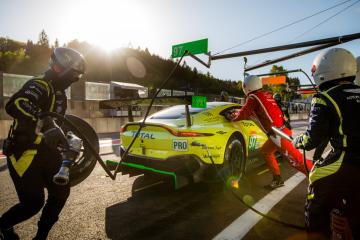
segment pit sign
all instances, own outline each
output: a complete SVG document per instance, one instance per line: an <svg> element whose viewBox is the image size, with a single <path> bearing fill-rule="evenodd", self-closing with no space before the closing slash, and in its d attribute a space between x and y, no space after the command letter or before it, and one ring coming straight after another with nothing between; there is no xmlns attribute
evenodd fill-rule
<svg viewBox="0 0 360 240"><path fill-rule="evenodd" d="M187 140L173 140L173 150L176 151L188 151L188 144Z"/></svg>
<svg viewBox="0 0 360 240"><path fill-rule="evenodd" d="M172 59L177 58L182 56L186 50L195 55L196 54L208 53L208 39L206 38L207 39L203 39L195 41L184 43L179 44L175 45L172 46Z"/></svg>

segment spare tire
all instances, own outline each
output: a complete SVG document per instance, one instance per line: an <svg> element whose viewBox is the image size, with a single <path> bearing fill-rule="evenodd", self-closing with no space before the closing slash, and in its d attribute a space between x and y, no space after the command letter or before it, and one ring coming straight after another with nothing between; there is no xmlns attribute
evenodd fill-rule
<svg viewBox="0 0 360 240"><path fill-rule="evenodd" d="M78 157L75 161L75 164L71 167L70 172L70 185L74 186L80 183L88 177L93 170L96 164L97 159L90 150L91 146L99 154L99 140L97 135L93 128L84 120L74 115L65 115L65 118L71 122L71 123L77 127L75 128L70 125L66 123L66 121L62 122L61 127L65 134L69 131L71 131L78 137L83 140L83 147L81 152ZM84 141L85 137L89 142L89 144L85 139Z"/></svg>

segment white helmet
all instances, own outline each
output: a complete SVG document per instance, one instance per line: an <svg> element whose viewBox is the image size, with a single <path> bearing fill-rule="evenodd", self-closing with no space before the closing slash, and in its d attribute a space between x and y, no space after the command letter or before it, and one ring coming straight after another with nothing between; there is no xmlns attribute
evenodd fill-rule
<svg viewBox="0 0 360 240"><path fill-rule="evenodd" d="M360 86L360 56L356 58L357 65L357 69L355 83L356 84Z"/></svg>
<svg viewBox="0 0 360 240"><path fill-rule="evenodd" d="M246 78L245 78L242 86L244 91L245 95L248 95L249 93L262 88L263 87L261 79L257 76L253 75L248 75L250 76L246 76Z"/></svg>
<svg viewBox="0 0 360 240"><path fill-rule="evenodd" d="M322 52L314 59L311 71L316 84L318 86L325 82L343 78L347 77L356 76L356 62L354 56L348 51L344 49L340 48L333 48Z"/></svg>

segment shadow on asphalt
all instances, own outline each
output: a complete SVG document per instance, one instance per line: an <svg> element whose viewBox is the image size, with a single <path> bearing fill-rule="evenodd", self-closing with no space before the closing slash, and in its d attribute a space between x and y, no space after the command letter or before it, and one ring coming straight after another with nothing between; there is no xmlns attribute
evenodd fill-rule
<svg viewBox="0 0 360 240"><path fill-rule="evenodd" d="M168 183L163 183L135 194L125 202L116 204L107 208L105 223L107 236L111 239L208 239L214 236L218 232L211 230L215 227L213 216L215 216L214 211L218 211L229 204L219 205L219 201L233 201L230 195L224 189L222 184L193 184L176 191L170 189ZM201 229L203 231L196 231L196 228ZM216 220L223 221L222 217ZM209 231L204 231L204 229L209 229ZM195 227L194 222L197 222ZM191 230L193 227L195 231Z"/></svg>
<svg viewBox="0 0 360 240"><path fill-rule="evenodd" d="M242 205L225 186L224 183L204 183L192 184L176 191L172 190L167 182L162 184L158 184L151 188L135 193L125 202L118 203L107 208L106 211L105 222L106 234L111 239L211 239L219 233L224 227L228 225L246 210L248 209ZM261 168L256 169L240 183L239 195L241 198L245 196L250 197L253 201L257 201L269 192L262 187L270 180L268 175L264 174L258 177L256 174ZM139 189L141 184L144 180L140 177L134 181L133 189Z"/></svg>

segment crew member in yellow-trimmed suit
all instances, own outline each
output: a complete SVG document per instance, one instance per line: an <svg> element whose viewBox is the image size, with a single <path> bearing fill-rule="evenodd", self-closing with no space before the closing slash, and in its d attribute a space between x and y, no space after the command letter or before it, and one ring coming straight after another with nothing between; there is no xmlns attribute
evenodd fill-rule
<svg viewBox="0 0 360 240"><path fill-rule="evenodd" d="M83 56L78 52L69 48L55 48L50 56L49 68L43 75L29 80L22 88L11 97L5 108L7 113L14 118L8 137L4 142L3 151L7 158L9 171L18 195L19 202L2 215L0 219L0 239L20 239L14 231L13 226L26 220L35 215L43 208L41 217L38 223L38 229L34 239L46 239L51 228L57 221L60 213L65 204L70 193L70 185L59 186L53 182L53 177L59 170L62 163L60 153L57 148L59 144L68 145L62 129L49 117L39 118L42 112L54 112L64 115L67 107L67 99L65 91L72 83L78 81L85 72L85 62ZM44 187L48 192L48 198L44 207ZM39 122L43 122L40 130Z"/></svg>
<svg viewBox="0 0 360 240"><path fill-rule="evenodd" d="M354 57L349 51L339 48L333 48L320 53L313 62L312 71L313 77L320 91L313 97L309 122L307 131L293 140L295 147L310 150L316 147L326 139L330 139L332 149L324 159L316 161L309 175L309 186L305 209L305 221L310 239L330 239L330 211L341 203L344 197L347 201L347 211L342 214L350 213L355 219L349 218L350 225L353 231L353 239L359 239L360 223L360 129L360 87L353 83L356 75L356 62Z"/></svg>

